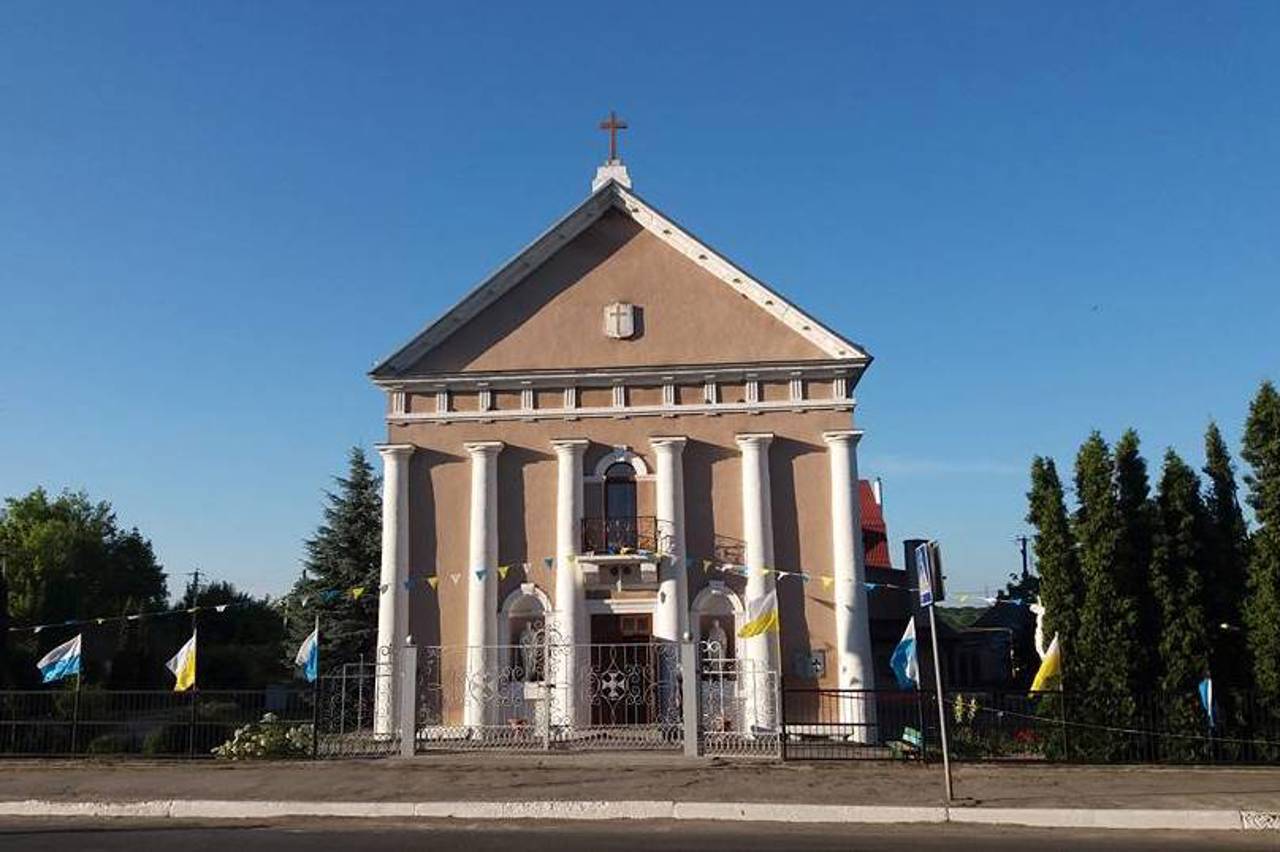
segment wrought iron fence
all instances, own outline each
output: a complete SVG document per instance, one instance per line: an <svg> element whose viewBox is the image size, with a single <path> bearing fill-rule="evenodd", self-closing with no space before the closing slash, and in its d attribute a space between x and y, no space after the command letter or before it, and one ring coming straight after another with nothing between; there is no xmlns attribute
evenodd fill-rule
<svg viewBox="0 0 1280 852"><path fill-rule="evenodd" d="M777 672L753 660L727 657L720 641L701 640L698 647L699 736L702 754L710 756L777 757L781 743Z"/></svg>
<svg viewBox="0 0 1280 852"><path fill-rule="evenodd" d="M448 749L502 749L511 750L680 749L682 740L678 645L659 642L600 644L573 644L557 641L547 631L539 630L524 644L477 647L436 645L419 651L415 739L417 751Z"/></svg>
<svg viewBox="0 0 1280 852"><path fill-rule="evenodd" d="M1263 704L1252 693L1226 691L1218 697L1217 722L1212 730L1195 695L1109 695L961 689L944 695L951 759L957 761L1029 761L1087 763L1272 763L1280 761L1280 712ZM932 693L894 690L867 691L788 687L783 688L783 756L787 759L941 759L936 698ZM859 704L874 712L874 722L851 723L851 710Z"/></svg>
<svg viewBox="0 0 1280 852"><path fill-rule="evenodd" d="M118 690L59 688L36 690L0 691L0 756L136 756L162 758L209 758L215 748L231 740L237 730L272 714L277 724L298 729L316 757L363 756L390 752L397 746L393 738L374 735L373 719L376 667L372 665L321 677L315 685L287 684L252 690Z"/></svg>

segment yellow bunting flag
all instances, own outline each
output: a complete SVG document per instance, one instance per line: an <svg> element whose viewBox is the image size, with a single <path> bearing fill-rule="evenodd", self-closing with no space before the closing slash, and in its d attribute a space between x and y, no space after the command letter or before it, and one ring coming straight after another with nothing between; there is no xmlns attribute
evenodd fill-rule
<svg viewBox="0 0 1280 852"><path fill-rule="evenodd" d="M704 573L707 573L711 570L713 563L711 560L704 559L702 562L702 568Z"/></svg>
<svg viewBox="0 0 1280 852"><path fill-rule="evenodd" d="M1056 633L1042 661L1031 686L1031 691L1040 691L1048 689L1051 682L1057 681L1060 689L1061 655L1058 637Z"/></svg>
<svg viewBox="0 0 1280 852"><path fill-rule="evenodd" d="M358 586L350 589L349 592L353 600L358 600L362 596L366 589L362 586Z"/></svg>
<svg viewBox="0 0 1280 852"><path fill-rule="evenodd" d="M498 575L501 580L505 580L510 570L511 566L507 565L503 565L498 567Z"/></svg>
<svg viewBox="0 0 1280 852"><path fill-rule="evenodd" d="M747 621L739 631L737 635L742 638L750 638L771 631L777 632L779 625L779 618L776 591L771 590L766 594L748 602Z"/></svg>
<svg viewBox="0 0 1280 852"><path fill-rule="evenodd" d="M194 687L196 680L196 650L197 634L193 628L192 636L165 665L175 677L174 691L184 691Z"/></svg>
<svg viewBox="0 0 1280 852"><path fill-rule="evenodd" d="M437 589L439 582L439 576L429 576L426 581L429 587L433 590Z"/></svg>
<svg viewBox="0 0 1280 852"><path fill-rule="evenodd" d="M834 577L831 575L821 575L820 578L821 583L824 590L830 590L834 584Z"/></svg>

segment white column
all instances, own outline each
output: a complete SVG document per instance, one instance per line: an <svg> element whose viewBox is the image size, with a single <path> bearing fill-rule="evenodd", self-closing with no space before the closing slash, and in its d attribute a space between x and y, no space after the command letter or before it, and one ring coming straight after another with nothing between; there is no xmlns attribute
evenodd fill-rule
<svg viewBox="0 0 1280 852"><path fill-rule="evenodd" d="M583 584L576 558L580 551L583 507L583 455L590 442L585 439L561 439L552 441L557 457L557 489L555 607L556 643L560 646L549 652L554 687L552 717L556 724L574 727L582 721L585 705L576 676L581 667L577 646L586 642Z"/></svg>
<svg viewBox="0 0 1280 852"><path fill-rule="evenodd" d="M379 736L390 736L396 729L395 673L394 666L396 652L408 634L408 594L404 587L408 574L408 463L415 447L403 444L389 444L376 447L383 461L383 486L380 591L375 676L374 732Z"/></svg>
<svg viewBox="0 0 1280 852"><path fill-rule="evenodd" d="M747 605L775 590L774 574L764 574L765 567L773 568L773 540L771 498L768 451L774 435L767 433L736 435L736 441L742 452L743 536L747 574L746 591ZM777 634L770 631L744 640L746 669L744 673L748 725L771 730L775 728L777 720L777 677L779 652Z"/></svg>
<svg viewBox="0 0 1280 852"><path fill-rule="evenodd" d="M685 437L654 437L650 442L657 455L656 490L656 515L659 552L667 556L660 570L660 580L653 624L653 637L660 641L678 643L688 624L688 595L685 559L685 539L682 453L687 440Z"/></svg>
<svg viewBox="0 0 1280 852"><path fill-rule="evenodd" d="M861 524L856 449L860 432L846 430L822 433L828 447L831 487L831 513L836 632L837 688L843 690L871 690L875 688ZM851 697L840 701L840 722L851 726L850 737L859 742L876 742L874 700Z"/></svg>
<svg viewBox="0 0 1280 852"><path fill-rule="evenodd" d="M464 725L480 728L487 723L485 680L496 676L494 651L497 640L497 457L504 444L496 440L463 444L471 459L470 527L468 571L467 678L464 706Z"/></svg>
<svg viewBox="0 0 1280 852"><path fill-rule="evenodd" d="M660 720L667 725L679 724L680 719L678 711L679 687L679 644L688 626L688 588L685 558L685 527L682 453L687 441L686 437L653 437L650 443L657 455L656 502L657 548L660 554L658 592L653 621L653 638L666 646L661 650L659 677Z"/></svg>

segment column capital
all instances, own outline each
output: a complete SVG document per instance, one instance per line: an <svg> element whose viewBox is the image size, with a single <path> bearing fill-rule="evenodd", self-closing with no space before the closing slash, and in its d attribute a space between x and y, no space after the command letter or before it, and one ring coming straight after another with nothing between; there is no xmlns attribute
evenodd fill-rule
<svg viewBox="0 0 1280 852"><path fill-rule="evenodd" d="M552 439L551 443L554 449L558 452L564 452L577 454L583 452L590 445L590 440L585 438L564 438L562 439Z"/></svg>
<svg viewBox="0 0 1280 852"><path fill-rule="evenodd" d="M411 444L379 444L374 447L384 459L409 456L416 450L416 446Z"/></svg>
<svg viewBox="0 0 1280 852"><path fill-rule="evenodd" d="M856 446L864 434L862 430L834 430L821 433L823 440L828 444L847 444L851 443Z"/></svg>
<svg viewBox="0 0 1280 852"><path fill-rule="evenodd" d="M667 449L682 450L688 440L686 436L655 436L650 438L650 445L654 450Z"/></svg>
<svg viewBox="0 0 1280 852"><path fill-rule="evenodd" d="M495 455L505 447L505 443L501 441L478 441L474 442L467 442L463 444L464 449L473 456L480 455Z"/></svg>
<svg viewBox="0 0 1280 852"><path fill-rule="evenodd" d="M735 440L739 447L755 446L764 447L768 447L775 437L773 433L742 433L735 435Z"/></svg>

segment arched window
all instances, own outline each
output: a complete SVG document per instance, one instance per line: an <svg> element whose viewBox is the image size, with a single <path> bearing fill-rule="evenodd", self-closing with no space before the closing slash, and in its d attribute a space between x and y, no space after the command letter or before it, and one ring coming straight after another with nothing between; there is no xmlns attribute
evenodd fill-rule
<svg viewBox="0 0 1280 852"><path fill-rule="evenodd" d="M627 462L618 462L609 466L605 472L603 491L606 547L613 553L625 548L636 548L638 538L636 485L634 468Z"/></svg>

